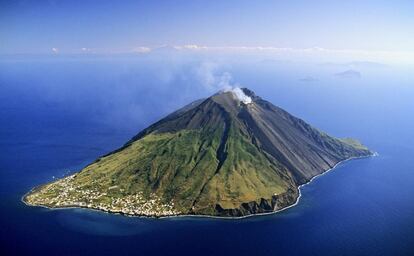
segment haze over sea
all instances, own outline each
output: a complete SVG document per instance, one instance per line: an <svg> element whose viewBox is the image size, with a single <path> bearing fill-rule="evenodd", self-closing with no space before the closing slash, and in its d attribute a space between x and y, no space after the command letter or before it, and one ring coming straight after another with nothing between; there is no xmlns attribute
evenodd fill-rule
<svg viewBox="0 0 414 256"><path fill-rule="evenodd" d="M120 56L116 58L35 58L31 59L7 58L0 62L0 255L85 255L89 254L180 255L190 254L205 255L333 255L400 255L413 255L414 249L414 121L414 76L410 69L373 63L327 63L293 62L269 59L256 60L248 59L237 63L195 59L178 60L173 58L162 60ZM254 90L256 94L334 136L356 138L378 153L378 157L356 160L345 163L302 188L302 197L298 205L277 214L234 220L186 217L159 219L128 217L83 209L50 210L37 207L30 207L21 202L21 197L33 187L76 171L100 156L120 146L139 131L165 115L194 100L208 96L218 90L223 79L229 83ZM347 70L356 71L359 75L342 75Z"/></svg>

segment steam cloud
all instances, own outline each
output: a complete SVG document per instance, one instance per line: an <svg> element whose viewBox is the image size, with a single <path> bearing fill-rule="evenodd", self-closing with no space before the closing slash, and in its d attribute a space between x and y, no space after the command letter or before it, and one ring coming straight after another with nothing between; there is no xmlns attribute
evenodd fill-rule
<svg viewBox="0 0 414 256"><path fill-rule="evenodd" d="M244 104L248 104L252 102L251 97L247 96L240 87L239 83L234 83L232 76L229 72L224 72L218 75L217 74L217 65L213 63L202 63L196 72L201 80L202 84L210 91L215 90L215 91L232 92L235 98L244 103Z"/></svg>
<svg viewBox="0 0 414 256"><path fill-rule="evenodd" d="M245 104L248 104L252 102L252 101L251 97L247 96L239 87L236 87L231 90L231 91L237 98L237 99Z"/></svg>

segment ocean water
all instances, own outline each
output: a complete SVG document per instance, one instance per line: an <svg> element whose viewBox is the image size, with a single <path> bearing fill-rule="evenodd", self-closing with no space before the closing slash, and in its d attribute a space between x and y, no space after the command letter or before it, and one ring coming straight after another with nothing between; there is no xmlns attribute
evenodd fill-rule
<svg viewBox="0 0 414 256"><path fill-rule="evenodd" d="M129 217L82 209L53 210L27 206L21 202L21 197L34 186L74 172L99 156L121 145L142 128L185 103L210 94L208 90L196 86L197 78L185 75L191 74L190 65L181 68L166 66L149 65L123 60L119 61L1 61L0 69L0 255L182 255L188 254L207 255L414 255L414 249L414 127L414 81L407 72L391 70L362 70L362 79L342 79L332 76L335 70L302 68L261 67L251 70L244 66L233 66L231 72L237 82L254 90L259 95L327 132L338 137L348 136L357 138L379 153L378 157L348 161L302 188L302 197L298 205L276 214L234 220L188 217L158 219ZM306 83L300 79L310 74L318 79Z"/></svg>

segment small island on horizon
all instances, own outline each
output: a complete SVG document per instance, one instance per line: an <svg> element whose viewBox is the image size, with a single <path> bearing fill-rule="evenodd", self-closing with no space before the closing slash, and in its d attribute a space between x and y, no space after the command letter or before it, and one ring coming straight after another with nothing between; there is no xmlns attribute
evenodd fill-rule
<svg viewBox="0 0 414 256"><path fill-rule="evenodd" d="M372 156L374 153L355 139L339 139L328 135L258 96L252 91L246 88L234 88L219 92L206 99L198 100L176 111L140 132L120 148L99 158L75 174L34 188L22 198L29 205L53 208L82 207L135 216L162 217L184 215L195 215L225 217L241 217L275 212L294 205L300 196L300 186L307 183L317 176L333 168L339 163L349 159Z"/></svg>

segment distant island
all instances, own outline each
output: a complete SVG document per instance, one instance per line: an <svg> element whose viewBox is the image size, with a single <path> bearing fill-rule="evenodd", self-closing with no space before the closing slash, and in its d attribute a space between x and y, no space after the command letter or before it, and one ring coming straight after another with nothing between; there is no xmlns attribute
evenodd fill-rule
<svg viewBox="0 0 414 256"><path fill-rule="evenodd" d="M51 208L82 207L129 215L158 217L184 215L201 215L227 217L241 217L256 214L272 213L295 204L300 196L299 186L307 183L313 178L334 167L342 161L354 158L371 156L373 153L355 139L338 139L330 136L256 95L251 90L235 88L220 92L206 99L196 101L171 114L141 131L122 147L99 158L77 173L53 182L36 187L22 198L27 205L42 206Z"/></svg>
<svg viewBox="0 0 414 256"><path fill-rule="evenodd" d="M362 76L360 72L355 70L346 70L346 71L338 73L335 74L335 76L340 78L357 79L361 78Z"/></svg>

